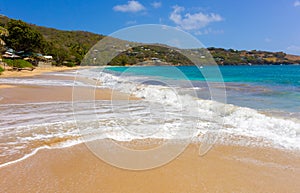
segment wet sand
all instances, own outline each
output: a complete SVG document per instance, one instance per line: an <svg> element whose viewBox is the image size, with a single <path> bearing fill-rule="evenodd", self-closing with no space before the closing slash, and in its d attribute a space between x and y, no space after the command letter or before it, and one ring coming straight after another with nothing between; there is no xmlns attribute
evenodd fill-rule
<svg viewBox="0 0 300 193"><path fill-rule="evenodd" d="M0 78L15 77L30 77L40 75L47 72L57 72L73 70L85 68L93 68L91 67L83 67L79 66L70 68L71 67L67 67L63 66L61 67L37 67L32 71L25 70L19 71L11 71L5 70L0 76Z"/></svg>
<svg viewBox="0 0 300 193"><path fill-rule="evenodd" d="M0 186L3 192L107 192L111 193L118 192L127 193L143 192L148 193L152 192L163 193L170 192L174 193L191 192L189 193L198 192L300 192L300 186L299 182L300 172L300 161L299 157L293 153L271 149L238 147L234 146L216 146L204 156L200 157L198 154L198 145L192 144L178 157L168 164L159 168L142 171L132 171L116 168L104 162L98 158L87 149L85 145L77 145L69 148L46 150L41 150L35 155L23 161L5 167L0 169Z"/></svg>
<svg viewBox="0 0 300 193"><path fill-rule="evenodd" d="M46 86L27 85L0 85L0 97L2 97L2 100L0 100L0 104L18 104L38 102L42 102L65 101L72 101L73 88L71 87ZM113 94L113 98L116 98L120 100L132 100L137 98L124 93L119 92L108 89L99 89L87 88L83 87L81 88L77 88L75 92L79 92L83 93L81 98L84 99L85 96L87 101L90 98L86 96L91 96L96 95L93 99L98 100L112 100L112 92Z"/></svg>
<svg viewBox="0 0 300 193"><path fill-rule="evenodd" d="M73 87L67 86L47 86L16 84L0 84L0 104L17 104L39 102L67 101L72 101L73 99L74 90ZM40 69L35 72L25 72L23 77L22 72L12 72L11 77L6 74L1 75L0 78L19 78L49 80L65 80L74 81L87 82L92 85L99 85L101 83L84 78L72 76L61 76L57 75L45 74L51 72L74 71L83 67L72 68L64 67L54 67L50 68L44 68ZM92 98L89 96L95 96L91 99L96 100L110 100L114 99L123 100L137 100L138 98L130 95L113 90L109 89L96 89L92 87L76 87L75 91L77 95L81 93L83 94L77 97L83 100L89 100Z"/></svg>
<svg viewBox="0 0 300 193"><path fill-rule="evenodd" d="M199 145L193 143L176 159L166 165L159 168L143 171L131 171L117 168L102 161L89 151L83 143L72 147L60 149L48 149L40 150L34 155L22 161L0 168L0 192L113 192L131 193L152 192L172 193L195 192L300 192L300 153L268 148L254 148L235 146L216 145L205 156L199 157ZM72 97L72 87L46 86L6 85L2 85L0 91L1 100L0 104L39 102L58 101L70 101ZM95 99L100 100L110 100L112 96L112 91L108 89L97 89ZM137 99L124 93L118 93L112 98L122 100ZM94 89L81 87L82 93L95 92ZM48 79L55 78L47 75L43 77Z"/></svg>

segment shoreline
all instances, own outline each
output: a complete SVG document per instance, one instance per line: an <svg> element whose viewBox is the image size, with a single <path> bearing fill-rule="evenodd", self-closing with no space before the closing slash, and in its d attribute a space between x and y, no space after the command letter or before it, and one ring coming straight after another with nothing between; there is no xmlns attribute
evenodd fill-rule
<svg viewBox="0 0 300 193"><path fill-rule="evenodd" d="M93 154L81 140L78 144L66 142L65 147L52 146L43 138L40 146L30 153L14 161L4 163L0 169L0 185L3 192L36 192L40 191L59 192L120 192L124 193L141 192L155 192L162 193L169 192L176 193L189 192L193 193L202 192L300 192L300 155L298 151L284 150L272 147L255 147L217 144L203 156L199 156L199 143L190 143L183 153L167 164L158 168L142 171L135 171L120 169L106 163ZM17 85L1 84L0 89L0 104L24 104L46 102L72 101L72 86ZM79 87L82 94L91 92L95 94L95 100L140 100L133 96L108 89L99 89ZM142 150L154 148L151 139L138 141L118 142L122 147L138 150ZM39 74L31 77L48 80L74 80L74 76L66 77L48 74ZM152 140L161 144L160 140L154 139ZM55 137L54 142L57 142Z"/></svg>
<svg viewBox="0 0 300 193"><path fill-rule="evenodd" d="M72 101L73 86L46 85L24 84L16 84L0 83L0 104L17 104L39 102L66 101ZM95 68L95 66L80 66L72 68L66 67L61 67L41 68L35 71L14 72L7 71L3 71L9 73L0 75L0 79L3 78L28 78L34 80L47 80L74 81L87 82L99 85L97 82L90 80L86 78L78 77L77 78L75 74L71 76L67 76L51 75L52 72L61 72L72 71L76 70L83 69ZM89 93L90 96L95 95L95 100L111 100L113 95L114 99L125 100L138 100L138 98L131 95L106 88L83 87L76 87L76 92L81 93ZM83 99L85 98L83 94Z"/></svg>
<svg viewBox="0 0 300 193"><path fill-rule="evenodd" d="M161 167L143 171L135 171L120 169L105 163L90 152L84 144L81 144L59 149L42 149L32 156L13 164L0 168L0 183L3 190L8 192L29 191L38 191L45 190L49 191L94 192L196 192L201 192L205 191L214 192L218 191L227 192L237 191L242 192L300 192L300 186L298 182L300 173L300 162L299 155L295 155L289 152L265 148L253 148L234 146L228 146L218 145L212 148L206 155L202 157L198 155L198 144L190 144L181 155L172 161Z"/></svg>
<svg viewBox="0 0 300 193"><path fill-rule="evenodd" d="M182 143L177 141L179 140L167 139L152 138L138 139L133 139L124 141L110 138L106 138L93 140L89 141L84 141L79 137L64 141L55 145L50 143L47 145L42 146L35 149L31 153L26 154L22 157L4 163L0 163L0 170L8 166L13 165L26 160L31 157L36 155L41 151L63 150L66 149L81 146L85 146L89 150L91 154L93 154L91 149L89 148L87 144L92 144L96 141L109 141L119 145L121 147L132 150L142 151L147 150L154 149L158 147L168 140L172 144L178 144ZM300 149L292 149L282 148L270 146L252 146L233 144L220 143L216 142L204 153L200 153L200 149L201 143L200 141L195 141L191 140L188 144L184 151L177 156L179 156L190 146L197 146L197 150L198 156L203 157L210 152L213 148L218 147L229 147L235 149L245 149L245 150L249 149L253 150L258 149L269 150L271 151L284 153L288 155L291 155L298 158L299 164L299 173L300 171ZM251 140L246 138L245 138L245 140ZM158 167L163 167L163 165ZM104 144L103 142L100 143Z"/></svg>
<svg viewBox="0 0 300 193"><path fill-rule="evenodd" d="M60 101L63 102L72 101L73 87L67 86L62 87L60 86L51 86L29 85L6 85L0 85L0 99L1 97L0 104L18 104L31 103L52 102L56 102ZM90 100L90 96L95 95L94 100L110 100L114 99L123 100L140 100L137 97L124 93L116 91L109 89L100 88L94 89L93 87L89 88L83 87L78 87L75 92L79 94L83 92L82 96L78 95L83 100Z"/></svg>
<svg viewBox="0 0 300 193"><path fill-rule="evenodd" d="M27 77L31 77L44 74L44 73L55 72L71 71L76 70L88 68L94 68L94 66L84 66L68 67L64 66L58 67L53 66L55 67L50 67L46 68L42 67L37 67L32 71L23 70L21 71L10 71L6 70L1 73L0 78L10 78Z"/></svg>

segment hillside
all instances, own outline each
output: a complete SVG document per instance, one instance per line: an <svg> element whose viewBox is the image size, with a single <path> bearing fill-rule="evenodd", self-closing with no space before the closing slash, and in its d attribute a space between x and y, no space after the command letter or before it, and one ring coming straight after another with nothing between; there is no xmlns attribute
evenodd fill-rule
<svg viewBox="0 0 300 193"><path fill-rule="evenodd" d="M221 65L226 65L257 64L299 64L300 62L300 56L295 56L287 54L283 52L275 52L261 51L253 50L249 51L243 50L242 51L230 49L226 50L221 48L208 48L211 54L214 58L217 63Z"/></svg>
<svg viewBox="0 0 300 193"><path fill-rule="evenodd" d="M69 65L79 65L81 61L90 48L105 36L83 31L66 31L50 28L38 26L32 24L28 24L31 28L41 33L45 41L43 48L39 51L43 54L48 55L52 55L54 58L54 60L57 65L66 64L67 61ZM11 20L4 16L0 16L0 25L5 26ZM21 50L16 50L19 51Z"/></svg>
<svg viewBox="0 0 300 193"><path fill-rule="evenodd" d="M59 65L79 65L86 54L90 49L94 45L105 36L83 31L66 31L50 28L38 26L31 24L25 24L28 25L34 30L43 35L44 42L39 51L43 54L52 55L54 59L54 64ZM300 64L300 56L291 55L281 52L275 52L259 51L255 50L249 51L244 50L240 51L231 49L213 48L207 48L218 65L237 65L260 64ZM157 45L150 45L146 46L141 46L133 47L127 50L126 49L110 62L109 65L133 65L139 63L151 65L153 60L158 61L162 64L181 65L191 65L191 61L181 54L176 51L176 49L168 49L163 46ZM202 49L193 49L184 51L194 56L209 58L208 53ZM6 26L10 19L4 16L0 16L0 26Z"/></svg>
<svg viewBox="0 0 300 193"><path fill-rule="evenodd" d="M47 42L49 42L50 46L56 48L57 52L50 51L49 55L50 54L51 54L61 62L70 60L76 63L76 64L80 64L81 61L90 48L100 40L101 40L104 36L83 31L65 31L49 28L41 27L39 26L31 25L34 29L38 30L44 37ZM58 57L62 57L63 58L58 58Z"/></svg>

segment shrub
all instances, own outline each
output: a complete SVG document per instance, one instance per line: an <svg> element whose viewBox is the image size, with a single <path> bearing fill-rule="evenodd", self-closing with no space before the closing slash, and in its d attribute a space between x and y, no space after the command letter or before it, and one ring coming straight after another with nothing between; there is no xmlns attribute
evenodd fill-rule
<svg viewBox="0 0 300 193"><path fill-rule="evenodd" d="M19 68L33 68L33 65L31 63L21 59L14 60L8 59L7 59L2 60L6 63L7 63L8 66Z"/></svg>
<svg viewBox="0 0 300 193"><path fill-rule="evenodd" d="M69 67L75 67L77 65L73 62L66 62L68 63L64 63L63 65Z"/></svg>
<svg viewBox="0 0 300 193"><path fill-rule="evenodd" d="M0 65L0 73L1 75L4 70Z"/></svg>

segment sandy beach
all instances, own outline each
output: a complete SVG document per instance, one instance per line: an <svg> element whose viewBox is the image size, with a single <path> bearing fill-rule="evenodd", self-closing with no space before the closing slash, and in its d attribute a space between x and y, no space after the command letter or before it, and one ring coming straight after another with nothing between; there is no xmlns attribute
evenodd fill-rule
<svg viewBox="0 0 300 193"><path fill-rule="evenodd" d="M72 101L72 91L73 91L72 87L42 86L36 86L28 85L30 86L22 85L0 85L0 96L3 97L0 104L18 104L38 102L61 101ZM112 100L112 92L114 93L114 97L116 97L120 100L137 99L136 97L130 96L124 93L113 91L109 89L99 89L95 90L91 88L80 88L79 90L84 93L90 92L93 95L95 91L95 100Z"/></svg>
<svg viewBox="0 0 300 193"><path fill-rule="evenodd" d="M22 1L0 0L0 193L300 193L300 0L280 1L172 1L161 0L75 1L58 0L34 1Z"/></svg>
<svg viewBox="0 0 300 193"><path fill-rule="evenodd" d="M12 103L15 104L35 102L63 101L71 101L73 88L72 87L46 86L32 85L4 84L0 84L0 97L2 97L0 104L8 104ZM48 75L44 73L58 72L71 71L75 71L80 69L93 68L91 67L83 67L79 66L74 68L64 67L38 68L33 71L4 71L0 78L28 78L33 80L36 78L44 80L64 80L75 81L76 78L71 76L58 76ZM93 88L81 88L77 91L84 93L88 92L93 93L95 92L95 100L111 100L112 91L109 89L98 89L94 90ZM113 91L115 97L121 100L130 99L136 99L136 97L130 96L126 94ZM79 81L90 81L87 79L82 79Z"/></svg>
<svg viewBox="0 0 300 193"><path fill-rule="evenodd" d="M159 168L143 171L132 171L120 169L107 164L95 156L87 149L85 145L78 145L73 147L62 149L42 150L35 155L25 160L0 169L0 183L3 192L105 192L117 193L118 192L128 193L137 192L157 192L161 193L170 192L175 193L189 192L193 193L204 192L296 192L300 191L299 179L300 173L300 157L292 153L277 150L257 148L250 148L231 146L215 146L207 155L200 157L198 154L198 146L192 143L178 158L166 165Z"/></svg>
<svg viewBox="0 0 300 193"><path fill-rule="evenodd" d="M46 67L48 68L42 67L37 67L32 71L25 70L19 71L11 71L5 70L0 76L0 78L15 77L30 77L40 75L44 73L51 72L58 72L74 70L85 68L89 68L88 67L84 67L78 66L70 68L71 67L62 66L60 67Z"/></svg>
<svg viewBox="0 0 300 193"><path fill-rule="evenodd" d="M299 152L260 147L254 148L241 146L215 145L205 156L199 156L199 144L191 143L182 154L168 164L158 168L142 171L135 171L119 169L104 162L93 154L85 145L81 144L66 148L59 148L43 149L26 159L5 166L0 168L0 192L101 192L118 193L153 192L164 193L168 192L177 193L188 192L192 193L205 192L300 192L300 156ZM22 104L38 102L72 101L72 87L25 85L9 85L5 84L0 86L1 104ZM96 89L95 100L111 100L112 91L108 89ZM113 97L119 100L138 99L124 93L119 93ZM52 75L35 74L41 78L52 80ZM95 91L90 88L81 88L83 93ZM55 79L72 79L72 77L62 77L56 76Z"/></svg>

